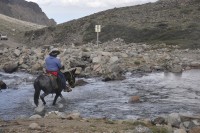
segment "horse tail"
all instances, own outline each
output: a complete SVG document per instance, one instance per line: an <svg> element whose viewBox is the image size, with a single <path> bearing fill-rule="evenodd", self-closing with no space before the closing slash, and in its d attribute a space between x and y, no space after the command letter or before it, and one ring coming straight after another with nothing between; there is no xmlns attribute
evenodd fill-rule
<svg viewBox="0 0 200 133"><path fill-rule="evenodd" d="M36 79L34 83L35 92L34 95L34 102L36 106L38 106L38 102L41 89L40 88L38 80Z"/></svg>

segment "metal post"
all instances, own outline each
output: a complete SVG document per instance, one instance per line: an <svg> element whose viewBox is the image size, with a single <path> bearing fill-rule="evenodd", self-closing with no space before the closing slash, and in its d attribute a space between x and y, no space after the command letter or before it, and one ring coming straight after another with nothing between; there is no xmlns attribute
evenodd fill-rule
<svg viewBox="0 0 200 133"><path fill-rule="evenodd" d="M95 32L97 32L97 47L99 44L99 32L101 32L101 25L95 25Z"/></svg>
<svg viewBox="0 0 200 133"><path fill-rule="evenodd" d="M97 46L100 46L98 45L99 41L99 32L97 32Z"/></svg>

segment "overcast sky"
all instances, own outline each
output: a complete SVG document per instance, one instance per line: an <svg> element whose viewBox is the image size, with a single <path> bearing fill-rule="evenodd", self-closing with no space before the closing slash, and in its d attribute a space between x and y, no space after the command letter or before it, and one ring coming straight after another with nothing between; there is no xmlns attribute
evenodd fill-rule
<svg viewBox="0 0 200 133"><path fill-rule="evenodd" d="M36 3L41 7L43 11L48 17L49 18L53 18L59 25L59 23L63 23L71 20L79 18L98 12L105 10L110 9L117 7L131 6L134 5L142 4L150 2L154 2L158 0L28 0L26 1L31 1Z"/></svg>

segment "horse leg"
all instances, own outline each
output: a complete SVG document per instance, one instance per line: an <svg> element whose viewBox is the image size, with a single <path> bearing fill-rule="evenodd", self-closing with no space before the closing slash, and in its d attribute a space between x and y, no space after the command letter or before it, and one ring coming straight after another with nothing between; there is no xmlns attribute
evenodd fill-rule
<svg viewBox="0 0 200 133"><path fill-rule="evenodd" d="M55 105L58 97L62 95L57 93L54 99L53 104L54 105Z"/></svg>
<svg viewBox="0 0 200 133"><path fill-rule="evenodd" d="M40 95L40 97L44 105L46 105L46 103L44 99L44 97L48 95L49 94L43 93L44 94Z"/></svg>
<svg viewBox="0 0 200 133"><path fill-rule="evenodd" d="M40 101L38 101L41 89L40 91L40 89L37 83L35 81L34 86L35 90L34 95L34 102L37 107L39 102Z"/></svg>
<svg viewBox="0 0 200 133"><path fill-rule="evenodd" d="M63 98L63 96L64 95L60 94L60 98Z"/></svg>
<svg viewBox="0 0 200 133"><path fill-rule="evenodd" d="M64 95L60 94L60 98L63 98L63 96ZM53 98L53 93L52 96Z"/></svg>

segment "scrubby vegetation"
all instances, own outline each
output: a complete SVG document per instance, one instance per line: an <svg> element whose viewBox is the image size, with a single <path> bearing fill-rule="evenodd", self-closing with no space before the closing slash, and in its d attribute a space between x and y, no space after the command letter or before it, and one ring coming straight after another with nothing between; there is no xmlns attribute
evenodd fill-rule
<svg viewBox="0 0 200 133"><path fill-rule="evenodd" d="M101 12L75 20L56 26L54 30L49 30L52 34L48 33L40 36L45 44L54 43L81 44L91 42L96 42L95 25L99 24L102 25L102 29L99 35L99 41L103 43L104 42L118 38L123 38L127 44L133 42L137 43L139 42L153 44L161 43L165 43L168 45L178 45L183 48L200 48L200 38L199 40L200 33L200 23L199 8L200 4L199 1L194 0L188 1L184 1L180 0L176 1L161 0L155 3L150 3L142 5L111 9L106 11ZM49 39L48 36L53 34L54 35L52 39Z"/></svg>

